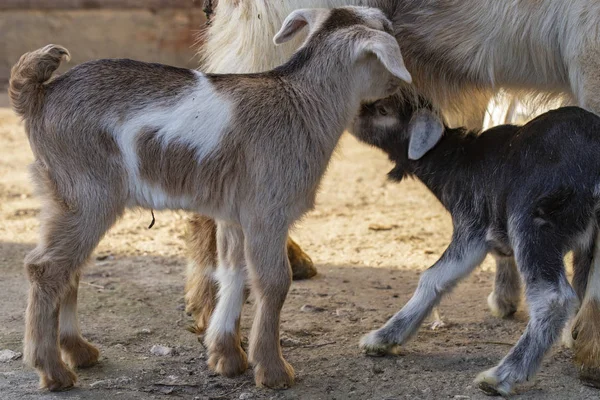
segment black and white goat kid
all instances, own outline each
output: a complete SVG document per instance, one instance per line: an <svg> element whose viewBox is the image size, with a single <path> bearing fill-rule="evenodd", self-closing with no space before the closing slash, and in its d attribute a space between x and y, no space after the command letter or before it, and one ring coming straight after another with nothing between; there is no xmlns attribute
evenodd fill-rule
<svg viewBox="0 0 600 400"><path fill-rule="evenodd" d="M386 352L409 339L445 293L477 267L488 253L494 254L500 267L516 264L525 285L531 319L520 340L497 366L480 374L476 380L480 388L489 393L508 395L518 383L535 375L545 353L557 339L585 293L590 265L600 261L597 211L600 199L600 118L580 108L570 107L548 112L521 127L512 125L498 126L482 133L446 128L426 105L417 109L399 97L391 97L362 107L350 130L360 139L385 151L396 165L389 176L398 181L408 176L420 179L451 213L454 229L451 243L438 261L422 274L416 291L408 303L382 327L361 338L361 347L368 352ZM567 279L564 264L564 255L574 250L574 291Z"/></svg>

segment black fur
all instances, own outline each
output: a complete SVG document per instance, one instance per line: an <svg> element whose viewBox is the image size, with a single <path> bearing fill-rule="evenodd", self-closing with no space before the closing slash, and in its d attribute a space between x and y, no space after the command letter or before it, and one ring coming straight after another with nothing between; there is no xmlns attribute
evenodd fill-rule
<svg viewBox="0 0 600 400"><path fill-rule="evenodd" d="M397 181L412 176L422 181L452 215L454 226L453 242L448 248L479 249L494 253L502 263L511 264L513 254L525 284L532 319L521 339L493 373L497 381L491 386L499 393L503 394L512 390L513 385L527 379L535 373L544 354L559 335L575 303L575 294L566 279L563 258L568 251L575 250L576 287L580 298L585 288L585 281L592 259L598 227L596 209L599 204L600 174L600 118L580 108L568 107L548 112L521 127L513 125L498 126L482 133L444 127L444 135L437 145L418 160L409 160L408 155L412 118L418 108L431 108L425 103L415 105L402 100L404 96L399 95L363 106L352 127L353 134L360 139L385 151L396 166L388 175ZM461 251L454 251L455 259L448 263L446 254L424 275L414 296L419 302L410 303L379 330L374 332L363 342L365 347L388 347L405 341L415 328L408 320L420 322L442 295L477 265ZM482 382L480 386L490 389L490 382Z"/></svg>

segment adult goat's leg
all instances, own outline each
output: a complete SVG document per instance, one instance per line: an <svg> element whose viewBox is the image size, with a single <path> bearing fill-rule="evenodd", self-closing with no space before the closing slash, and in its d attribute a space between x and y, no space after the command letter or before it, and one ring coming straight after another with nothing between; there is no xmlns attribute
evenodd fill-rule
<svg viewBox="0 0 600 400"><path fill-rule="evenodd" d="M573 325L573 330L576 334L574 347L575 353L575 360L581 367L580 378L586 383L596 387L600 387L600 258L596 249L588 278L584 297ZM583 53L579 56L578 63L579 68L570 72L571 82L575 98L580 106L600 116L600 50L592 49Z"/></svg>
<svg viewBox="0 0 600 400"><path fill-rule="evenodd" d="M488 305L493 315L502 318L506 318L512 316L517 310L521 296L521 283L514 257L504 257L496 256L496 272L494 285L494 289L488 297Z"/></svg>
<svg viewBox="0 0 600 400"><path fill-rule="evenodd" d="M215 307L218 288L215 279L215 274L217 262L216 225L213 219L196 214L190 218L186 238L189 260L185 290L186 312L193 317L195 324L189 329L198 334L203 334L208 327L211 316Z"/></svg>
<svg viewBox="0 0 600 400"><path fill-rule="evenodd" d="M600 387L600 245L596 239L593 258L588 268L587 283L584 279L585 269L576 272L574 279L574 284L578 294L585 290L580 309L575 318L572 331L574 340L575 361L581 366L580 378L586 383L596 387Z"/></svg>

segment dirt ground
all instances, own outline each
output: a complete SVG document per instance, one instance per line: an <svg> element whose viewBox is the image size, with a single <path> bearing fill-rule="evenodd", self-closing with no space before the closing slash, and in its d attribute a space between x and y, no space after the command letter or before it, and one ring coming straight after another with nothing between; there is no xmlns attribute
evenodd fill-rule
<svg viewBox="0 0 600 400"><path fill-rule="evenodd" d="M390 164L381 153L345 137L324 181L316 208L299 224L293 235L318 264L319 274L314 280L293 283L283 312L282 331L285 358L296 368L297 386L287 391L255 389L251 370L232 380L207 371L205 350L194 335L185 330L191 319L184 314L183 289L186 260L183 239L186 213L157 212L155 228L147 229L152 217L148 211L132 211L112 229L97 250L81 281L79 313L84 336L100 348L102 355L99 365L79 372L77 388L64 393L50 394L37 390L37 374L18 360L0 363L0 399L166 399L485 399L472 382L477 373L494 365L504 356L526 325L527 313L524 305L513 320L497 320L488 312L485 300L493 285L493 265L489 260L441 303L441 311L449 326L433 332L425 325L399 356L372 358L361 354L357 345L361 335L379 326L411 297L421 272L436 260L450 240L451 226L448 214L420 184L411 180L398 184L385 181ZM9 109L0 110L0 348L21 352L27 289L21 261L37 240L39 201L33 196L26 169L32 157L23 129ZM576 367L571 363L571 352L557 345L545 359L536 379L520 388L518 399L599 399L600 392L579 383ZM155 356L149 350L159 344L175 349L173 355ZM248 334L252 304L246 305L242 328Z"/></svg>

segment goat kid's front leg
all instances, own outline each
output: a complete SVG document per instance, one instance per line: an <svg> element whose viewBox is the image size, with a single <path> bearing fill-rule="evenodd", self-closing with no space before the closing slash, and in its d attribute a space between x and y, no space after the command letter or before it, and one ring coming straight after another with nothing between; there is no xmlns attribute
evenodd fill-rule
<svg viewBox="0 0 600 400"><path fill-rule="evenodd" d="M256 298L257 308L251 332L249 350L251 362L254 366L255 382L258 387L267 387L275 389L282 389L290 387L294 384L295 372L283 357L280 345L280 314L291 283L292 273L286 250L287 225L271 223L269 227L259 222L245 229L246 239L246 259L248 264L252 288Z"/></svg>
<svg viewBox="0 0 600 400"><path fill-rule="evenodd" d="M190 218L186 239L190 261L188 265L185 293L186 313L194 318L194 324L187 329L198 335L203 335L208 327L210 319L215 307L218 289L215 276L217 262L216 225L213 219L196 214ZM311 259L292 238L288 236L287 243L287 252L292 268L294 280L310 279L316 275L317 271Z"/></svg>
<svg viewBox="0 0 600 400"><path fill-rule="evenodd" d="M519 274L514 257L506 257L496 256L496 271L494 287L487 300L490 310L494 316L501 318L507 318L512 316L517 311L521 297L521 283Z"/></svg>
<svg viewBox="0 0 600 400"><path fill-rule="evenodd" d="M407 304L382 327L369 333L360 340L360 347L368 354L394 353L396 347L405 343L417 330L427 316L438 303L443 295L454 287L457 282L466 276L482 262L487 252L487 248L485 244L484 235L464 230L465 232L455 231L452 242L438 261L421 275L417 289Z"/></svg>
<svg viewBox="0 0 600 400"><path fill-rule="evenodd" d="M228 377L232 377L243 373L248 367L247 356L241 346L240 323L241 311L245 301L246 271L244 256L244 235L240 226L217 221L216 237L217 241L218 265L214 276L219 286L216 306L212 315L205 338L205 343L208 349L209 355L208 365L211 369L220 374Z"/></svg>

